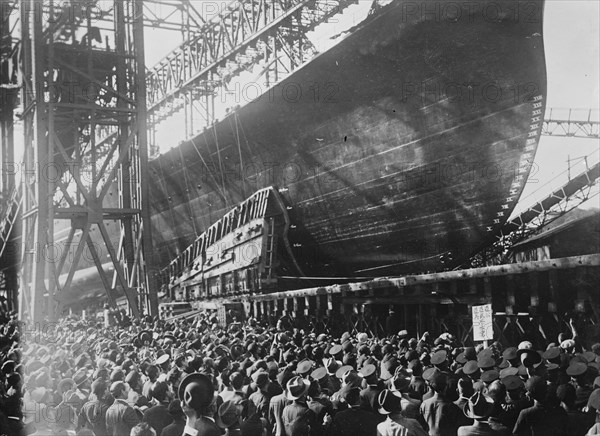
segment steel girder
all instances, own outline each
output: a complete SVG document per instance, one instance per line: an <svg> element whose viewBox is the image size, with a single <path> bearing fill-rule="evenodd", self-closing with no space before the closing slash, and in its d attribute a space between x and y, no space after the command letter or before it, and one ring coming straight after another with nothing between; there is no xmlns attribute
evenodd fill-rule
<svg viewBox="0 0 600 436"><path fill-rule="evenodd" d="M84 8L83 4L58 4L52 1L22 0L20 4L22 45L22 103L24 130L23 207L23 226L21 264L22 282L19 307L21 319L34 322L57 318L62 310L62 295L69 291L85 250L97 268L110 302L114 302L118 289L126 295L131 314L136 317L144 313L156 315L158 311L157 296L151 277L151 242L147 185L147 158L145 80L142 9L142 0L115 0L107 10ZM107 227L109 219L121 228L119 241L111 240ZM109 277L102 266L103 257L108 257L114 268L113 278ZM117 186L118 205L108 203L107 194ZM68 235L65 239L54 238L58 228L68 229Z"/></svg>

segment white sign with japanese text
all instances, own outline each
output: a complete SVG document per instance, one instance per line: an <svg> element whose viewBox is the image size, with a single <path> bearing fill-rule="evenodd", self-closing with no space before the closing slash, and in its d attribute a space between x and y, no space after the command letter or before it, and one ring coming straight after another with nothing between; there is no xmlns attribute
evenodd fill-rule
<svg viewBox="0 0 600 436"><path fill-rule="evenodd" d="M485 304L487 305L473 306L472 305L473 328L473 333L474 341L484 341L493 339L493 330L492 309L491 304Z"/></svg>

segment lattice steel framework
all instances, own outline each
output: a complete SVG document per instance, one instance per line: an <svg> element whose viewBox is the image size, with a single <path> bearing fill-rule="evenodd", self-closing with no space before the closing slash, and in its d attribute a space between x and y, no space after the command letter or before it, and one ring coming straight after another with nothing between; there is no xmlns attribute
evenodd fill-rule
<svg viewBox="0 0 600 436"><path fill-rule="evenodd" d="M21 267L22 282L19 307L21 319L38 322L46 318L52 319L62 312L61 295L68 292L85 249L92 258L108 295L109 302L114 303L118 288L127 296L131 314L136 317L143 313L157 314L157 293L147 275L151 273L151 241L147 186L146 101L143 32L143 2L139 0L116 0L112 2L60 3L52 1L20 0L23 80L22 103L24 128L23 235ZM106 221L115 221L120 228L120 241L111 241ZM65 241L55 241L55 227L64 222L69 233ZM109 207L106 195L118 185L118 206ZM110 278L102 266L102 257L108 257L116 272ZM93 227L99 236L92 238Z"/></svg>
<svg viewBox="0 0 600 436"><path fill-rule="evenodd" d="M14 110L18 102L19 87L18 80L18 40L14 37L13 30L17 22L16 15L16 1L0 0L0 142L1 146L0 163L1 170L0 193L0 296L10 310L16 309L17 305L18 275L20 206L21 201L20 192L16 185L15 180L18 171L15 164L14 145Z"/></svg>
<svg viewBox="0 0 600 436"><path fill-rule="evenodd" d="M357 1L340 0L244 0L230 3L209 20L203 22L198 31L156 65L147 76L149 122L152 127L180 111L184 111L185 119L186 139L215 121L215 99L219 88L227 92L227 84L240 73L251 70L255 66L260 65L260 72L254 81L262 80L266 88L279 81L316 55L317 51L305 34Z"/></svg>
<svg viewBox="0 0 600 436"><path fill-rule="evenodd" d="M546 110L546 116L542 128L542 135L564 137L591 138L600 138L600 113L598 109L569 109L551 108Z"/></svg>
<svg viewBox="0 0 600 436"><path fill-rule="evenodd" d="M509 262L509 248L519 242L533 235L540 229L598 194L596 188L600 173L600 163L596 163L572 178L565 184L556 189L550 194L527 209L506 223L498 234L494 243L471 258L469 264L462 267L478 267L493 264L500 264Z"/></svg>

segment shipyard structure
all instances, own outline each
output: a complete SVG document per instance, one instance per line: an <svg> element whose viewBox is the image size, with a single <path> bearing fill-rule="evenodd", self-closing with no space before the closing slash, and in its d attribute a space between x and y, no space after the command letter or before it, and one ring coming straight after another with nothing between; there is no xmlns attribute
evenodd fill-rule
<svg viewBox="0 0 600 436"><path fill-rule="evenodd" d="M495 337L514 340L533 332L553 337L567 319L579 319L588 338L597 337L600 303L596 290L600 264L597 212L578 208L596 195L599 166L592 158L569 170L569 178L525 207L518 207L543 136L598 138L597 110L581 116L552 112L547 106L543 0L461 3L440 1L240 0L205 9L202 2L126 1L77 3L2 0L1 130L2 134L2 302L25 322L52 320L73 312L91 318L109 308L133 316L186 317L200 310L233 311L273 323L287 315L319 330L349 329L379 334L389 313L397 325L415 331L449 331L466 341L473 335L472 307L492 304ZM172 51L154 65L148 62L159 40L150 36L158 29Z"/></svg>

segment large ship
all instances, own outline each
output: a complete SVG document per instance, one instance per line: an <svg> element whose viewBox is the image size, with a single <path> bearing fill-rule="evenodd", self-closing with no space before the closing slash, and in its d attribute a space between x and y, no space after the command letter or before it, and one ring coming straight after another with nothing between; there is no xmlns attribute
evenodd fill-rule
<svg viewBox="0 0 600 436"><path fill-rule="evenodd" d="M237 108L202 133L150 161L150 198L155 265L169 271L171 284L200 296L289 288L370 277L444 270L462 263L483 246L489 244L510 215L528 178L540 136L546 97L546 75L543 39L543 0L460 3L436 1L412 2L397 0L374 8L366 19L354 27L338 42L249 103Z"/></svg>
<svg viewBox="0 0 600 436"><path fill-rule="evenodd" d="M230 210L259 189L274 185L285 203L290 223L286 236L289 254L294 260L290 275L354 277L397 274L445 269L463 261L492 237L512 212L531 168L541 130L546 94L546 76L542 33L543 1L458 3L394 1L376 11L352 30L341 42L318 56L252 102L236 110L203 133L150 162L153 235L163 266Z"/></svg>

